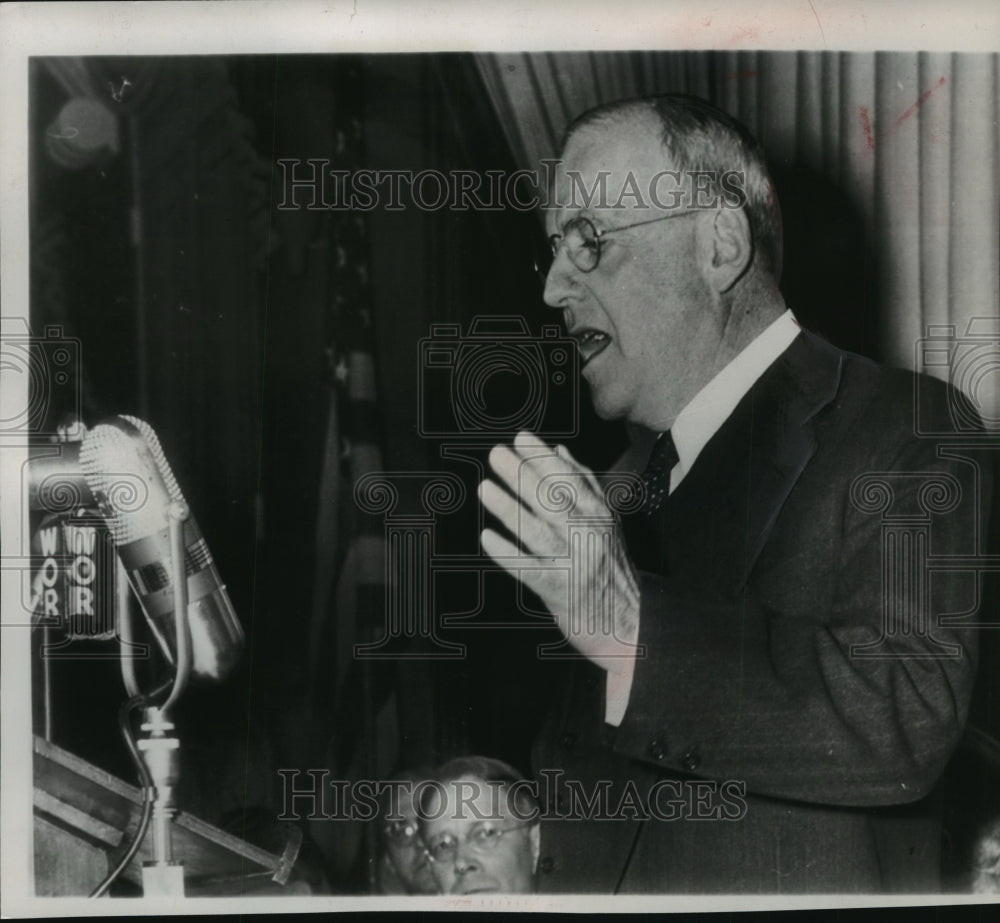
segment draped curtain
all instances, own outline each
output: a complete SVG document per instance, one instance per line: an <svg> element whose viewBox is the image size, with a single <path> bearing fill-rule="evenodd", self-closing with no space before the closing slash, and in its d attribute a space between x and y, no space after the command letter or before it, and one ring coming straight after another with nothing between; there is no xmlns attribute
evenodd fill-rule
<svg viewBox="0 0 1000 923"><path fill-rule="evenodd" d="M873 352L888 363L948 377L949 365L923 362L924 353L939 358L943 353L920 348L927 335L953 348L953 358L981 343L979 361L950 364L959 367L952 381L968 393L987 424L1000 429L1000 356L996 344L1000 290L1000 157L998 56L942 53L675 52L671 53L582 53L477 55L478 67L517 158L525 168L536 168L540 158L556 155L561 131L576 114L597 103L648 93L686 93L706 98L746 124L763 143L772 167L808 168L848 196L859 210L866 238L872 242L870 279L877 330Z"/></svg>

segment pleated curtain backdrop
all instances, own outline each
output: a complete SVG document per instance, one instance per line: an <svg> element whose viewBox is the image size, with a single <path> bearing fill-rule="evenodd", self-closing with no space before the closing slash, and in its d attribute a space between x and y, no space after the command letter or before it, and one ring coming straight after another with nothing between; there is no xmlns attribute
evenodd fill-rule
<svg viewBox="0 0 1000 923"><path fill-rule="evenodd" d="M1000 430L1000 117L1000 72L997 55L890 52L868 53L804 52L666 52L574 53L478 55L478 66L516 156L523 167L536 169L540 158L556 156L562 130L579 112L598 103L649 93L686 93L706 98L740 120L763 141L771 165L805 166L840 188L859 206L873 250L881 357L888 363L948 377L949 366L923 364L922 337L947 338L954 357L977 355L975 361L960 361L953 381L969 394L989 427Z"/></svg>

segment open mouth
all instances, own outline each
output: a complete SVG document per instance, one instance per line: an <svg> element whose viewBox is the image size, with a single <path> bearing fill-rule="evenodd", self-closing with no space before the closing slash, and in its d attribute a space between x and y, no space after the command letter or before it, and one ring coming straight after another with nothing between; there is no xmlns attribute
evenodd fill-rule
<svg viewBox="0 0 1000 923"><path fill-rule="evenodd" d="M581 368L585 367L611 343L611 337L607 334L593 328L584 328L573 333L572 337L576 340L582 361Z"/></svg>

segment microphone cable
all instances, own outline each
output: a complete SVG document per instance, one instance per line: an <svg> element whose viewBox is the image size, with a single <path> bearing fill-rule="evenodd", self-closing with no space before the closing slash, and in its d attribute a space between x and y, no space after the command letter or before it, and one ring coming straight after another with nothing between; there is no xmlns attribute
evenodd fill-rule
<svg viewBox="0 0 1000 923"><path fill-rule="evenodd" d="M95 898L103 896L111 885L121 874L133 859L144 839L150 822L155 796L152 780L137 745L131 725L132 712L137 708L150 706L156 698L169 688L172 681L168 681L149 694L139 694L127 700L119 707L118 722L126 747L136 766L143 792L143 807L139 824L126 851L116 865L87 897Z"/></svg>

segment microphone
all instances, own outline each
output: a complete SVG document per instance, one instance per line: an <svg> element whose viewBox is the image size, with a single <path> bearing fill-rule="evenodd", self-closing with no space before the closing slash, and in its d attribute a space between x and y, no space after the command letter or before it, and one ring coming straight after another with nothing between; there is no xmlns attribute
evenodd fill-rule
<svg viewBox="0 0 1000 923"><path fill-rule="evenodd" d="M71 513L81 508L88 508L96 505L79 462L81 442L69 442L29 447L28 477L27 481L29 506L32 511L55 513Z"/></svg>
<svg viewBox="0 0 1000 923"><path fill-rule="evenodd" d="M191 672L194 677L219 681L228 675L238 660L244 645L244 634L206 544L192 515L182 523L188 596L187 613L175 613L168 514L171 504L185 502L153 429L143 421L130 416L119 416L96 426L85 435L79 458L89 487L110 530L120 560L158 644L172 666L177 664L175 617L187 618L191 641Z"/></svg>

